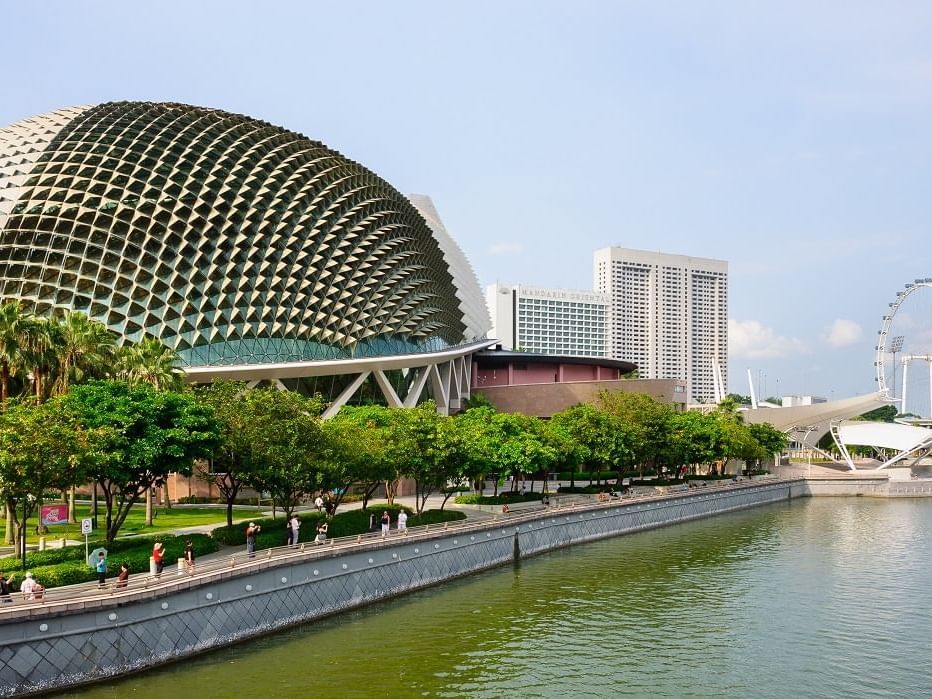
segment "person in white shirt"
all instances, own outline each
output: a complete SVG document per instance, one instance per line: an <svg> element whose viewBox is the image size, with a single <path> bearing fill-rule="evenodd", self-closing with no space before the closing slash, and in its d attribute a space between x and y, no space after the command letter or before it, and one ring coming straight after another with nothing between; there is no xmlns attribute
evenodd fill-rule
<svg viewBox="0 0 932 699"><path fill-rule="evenodd" d="M315 498L314 503L319 513L321 511L324 503L322 497L319 495Z"/></svg>
<svg viewBox="0 0 932 699"><path fill-rule="evenodd" d="M41 587L34 578L32 572L27 572L24 580L20 587L20 592L22 593L25 600L35 600L37 589Z"/></svg>
<svg viewBox="0 0 932 699"><path fill-rule="evenodd" d="M400 510L397 520L397 528L400 532L406 530L406 524L408 516L404 510Z"/></svg>
<svg viewBox="0 0 932 699"><path fill-rule="evenodd" d="M296 545L299 540L299 531L301 523L297 516L293 515L290 521L290 524L293 537L291 542Z"/></svg>

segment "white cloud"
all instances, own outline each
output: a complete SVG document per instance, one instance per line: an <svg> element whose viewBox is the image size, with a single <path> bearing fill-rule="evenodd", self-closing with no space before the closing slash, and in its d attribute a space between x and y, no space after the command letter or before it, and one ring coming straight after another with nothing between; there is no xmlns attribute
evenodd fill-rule
<svg viewBox="0 0 932 699"><path fill-rule="evenodd" d="M741 321L730 319L728 323L729 333L729 354L730 358L757 359L770 359L786 357L795 354L800 354L807 351L805 343L797 338L788 338L777 334L774 329L763 325L759 321L753 320Z"/></svg>
<svg viewBox="0 0 932 699"><path fill-rule="evenodd" d="M830 327L826 328L823 338L826 343L834 348L841 348L855 344L861 340L863 336L863 329L857 322L845 319L835 319Z"/></svg>
<svg viewBox="0 0 932 699"><path fill-rule="evenodd" d="M496 256L520 254L520 253L524 252L524 247L522 244L513 242L502 242L491 245L489 248L489 253Z"/></svg>

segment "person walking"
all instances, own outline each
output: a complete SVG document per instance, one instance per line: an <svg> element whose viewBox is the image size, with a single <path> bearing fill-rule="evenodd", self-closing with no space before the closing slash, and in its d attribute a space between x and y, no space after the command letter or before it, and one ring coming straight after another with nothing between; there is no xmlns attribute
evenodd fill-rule
<svg viewBox="0 0 932 699"><path fill-rule="evenodd" d="M155 542L152 553L152 558L154 562L154 573L156 578L160 578L164 567L164 545L160 542Z"/></svg>
<svg viewBox="0 0 932 699"><path fill-rule="evenodd" d="M249 558L253 558L255 555L256 541L256 536L262 527L250 522L246 530L246 535L247 553Z"/></svg>
<svg viewBox="0 0 932 699"><path fill-rule="evenodd" d="M286 529L287 535L286 546L292 546L294 542L294 532L291 519L286 521Z"/></svg>
<svg viewBox="0 0 932 699"><path fill-rule="evenodd" d="M184 554L184 558L187 574L193 574L195 565L195 554L192 541L188 540L185 547Z"/></svg>
<svg viewBox="0 0 932 699"><path fill-rule="evenodd" d="M98 559L96 562L95 568L98 578L98 588L104 588L106 581L107 563L104 551L100 551L98 555Z"/></svg>
<svg viewBox="0 0 932 699"><path fill-rule="evenodd" d="M389 535L390 527L390 516L389 512L385 509L381 518L381 534L383 538L387 537Z"/></svg>
<svg viewBox="0 0 932 699"><path fill-rule="evenodd" d="M406 511L402 510L398 513L397 524L397 529L402 532L406 530L406 525L408 517Z"/></svg>
<svg viewBox="0 0 932 699"><path fill-rule="evenodd" d="M292 538L291 545L297 545L299 541L299 532L301 524L299 519L295 513L290 520L290 527Z"/></svg>
<svg viewBox="0 0 932 699"><path fill-rule="evenodd" d="M314 501L314 503L319 513L320 511L321 513L324 503L322 497L318 494Z"/></svg>

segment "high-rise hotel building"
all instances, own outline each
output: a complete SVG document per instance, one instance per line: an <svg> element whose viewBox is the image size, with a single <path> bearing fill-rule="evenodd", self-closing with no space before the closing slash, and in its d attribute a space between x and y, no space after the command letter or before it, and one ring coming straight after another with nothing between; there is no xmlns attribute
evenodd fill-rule
<svg viewBox="0 0 932 699"><path fill-rule="evenodd" d="M611 357L636 362L641 379L686 379L688 402L714 402L716 398L716 380L713 367L719 367L723 387L727 387L727 345L728 265L725 261L613 247L607 247L594 252L594 289L608 296L611 306Z"/></svg>
<svg viewBox="0 0 932 699"><path fill-rule="evenodd" d="M609 300L606 295L589 291L544 288L515 285L494 284L486 287L486 299L492 321L492 327L489 336L500 340L503 348L543 354L602 357L609 357Z"/></svg>

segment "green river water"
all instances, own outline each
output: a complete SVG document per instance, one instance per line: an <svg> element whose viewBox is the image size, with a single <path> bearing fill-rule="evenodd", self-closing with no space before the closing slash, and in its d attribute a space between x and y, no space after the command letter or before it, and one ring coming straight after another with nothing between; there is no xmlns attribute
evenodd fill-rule
<svg viewBox="0 0 932 699"><path fill-rule="evenodd" d="M561 550L306 626L65 695L84 698L333 697L815 697L932 696L932 618L929 589L932 584L932 500L879 500L863 498L808 498Z"/></svg>

